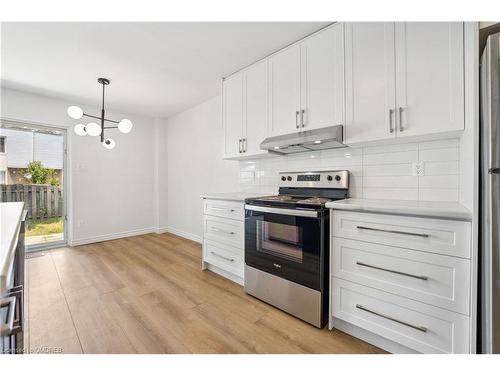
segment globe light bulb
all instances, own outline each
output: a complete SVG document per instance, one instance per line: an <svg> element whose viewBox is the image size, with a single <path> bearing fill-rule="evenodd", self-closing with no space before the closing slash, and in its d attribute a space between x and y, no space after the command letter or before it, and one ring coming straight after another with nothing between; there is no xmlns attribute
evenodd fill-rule
<svg viewBox="0 0 500 375"><path fill-rule="evenodd" d="M101 126L100 126L96 123L90 123L86 125L86 132L91 136L98 136L100 135L102 131Z"/></svg>
<svg viewBox="0 0 500 375"><path fill-rule="evenodd" d="M131 130L133 126L132 122L130 120L126 119L123 119L119 122L118 127L119 131L122 133L129 133Z"/></svg>
<svg viewBox="0 0 500 375"><path fill-rule="evenodd" d="M103 142L103 146L107 149L112 149L114 148L116 144L114 140L109 138L106 138Z"/></svg>
<svg viewBox="0 0 500 375"><path fill-rule="evenodd" d="M76 106L70 106L69 108L68 106L67 112L70 117L74 119L81 119L83 115L83 111L80 107Z"/></svg>
<svg viewBox="0 0 500 375"><path fill-rule="evenodd" d="M75 133L80 136L86 136L87 134L86 128L85 125L81 124L76 124L74 128Z"/></svg>

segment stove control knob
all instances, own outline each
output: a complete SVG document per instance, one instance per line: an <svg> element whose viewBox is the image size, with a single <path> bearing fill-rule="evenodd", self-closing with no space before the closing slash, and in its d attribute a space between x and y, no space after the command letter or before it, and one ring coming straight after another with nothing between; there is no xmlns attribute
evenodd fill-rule
<svg viewBox="0 0 500 375"><path fill-rule="evenodd" d="M288 176L287 179L288 181L292 181L292 177L290 176Z"/></svg>
<svg viewBox="0 0 500 375"><path fill-rule="evenodd" d="M338 175L336 175L335 178L336 181L340 181L341 179L342 178Z"/></svg>
<svg viewBox="0 0 500 375"><path fill-rule="evenodd" d="M286 177L284 176L282 176L281 179L282 181L286 181Z"/></svg>
<svg viewBox="0 0 500 375"><path fill-rule="evenodd" d="M328 175L327 178L328 181L332 181L333 179L334 178L330 175Z"/></svg>

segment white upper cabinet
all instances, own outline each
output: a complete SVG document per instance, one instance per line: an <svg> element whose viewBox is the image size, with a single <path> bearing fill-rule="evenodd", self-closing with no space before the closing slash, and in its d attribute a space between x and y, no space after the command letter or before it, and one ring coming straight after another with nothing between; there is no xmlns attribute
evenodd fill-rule
<svg viewBox="0 0 500 375"><path fill-rule="evenodd" d="M271 56L270 61L270 132L273 136L343 124L344 120L344 24L337 23Z"/></svg>
<svg viewBox="0 0 500 375"><path fill-rule="evenodd" d="M344 125L344 24L337 23L306 39L301 45L301 95L302 125L302 130L310 130L335 125Z"/></svg>
<svg viewBox="0 0 500 375"><path fill-rule="evenodd" d="M223 82L223 116L225 139L225 158L235 159L259 155L268 153L260 149L260 143L267 137L268 125L268 64L266 59L255 64L244 70L234 74L227 78Z"/></svg>
<svg viewBox="0 0 500 375"><path fill-rule="evenodd" d="M346 23L345 28L346 115L346 144L393 138L395 133L395 77L394 54L394 23L370 22L362 23Z"/></svg>
<svg viewBox="0 0 500 375"><path fill-rule="evenodd" d="M464 130L464 92L463 23L455 22L448 23L442 22L409 22L407 23L396 23L396 83L398 123L398 137L418 135L458 130Z"/></svg>
<svg viewBox="0 0 500 375"><path fill-rule="evenodd" d="M225 148L224 152L226 157L234 157L241 154L243 133L243 73L238 73L226 78L223 82L223 118L225 141Z"/></svg>
<svg viewBox="0 0 500 375"><path fill-rule="evenodd" d="M295 44L275 54L269 59L270 79L270 135L275 136L294 132L298 130L299 122L300 100L300 80L301 76L300 55L300 44Z"/></svg>
<svg viewBox="0 0 500 375"><path fill-rule="evenodd" d="M464 129L464 92L463 23L439 23L412 22L408 23L346 23L346 143L351 144L397 137L416 136L462 130Z"/></svg>
<svg viewBox="0 0 500 375"><path fill-rule="evenodd" d="M268 127L268 60L263 60L246 69L244 73L244 89L245 95L244 118L244 153L250 155L262 154L268 152L260 150L260 143L267 137Z"/></svg>
<svg viewBox="0 0 500 375"><path fill-rule="evenodd" d="M419 136L464 130L464 23L411 22L407 23L361 22L357 23L335 23L232 75L223 81L223 116L225 140L225 158L236 159L267 154L260 149L260 143L267 137L305 131L343 124L346 145L413 136Z"/></svg>

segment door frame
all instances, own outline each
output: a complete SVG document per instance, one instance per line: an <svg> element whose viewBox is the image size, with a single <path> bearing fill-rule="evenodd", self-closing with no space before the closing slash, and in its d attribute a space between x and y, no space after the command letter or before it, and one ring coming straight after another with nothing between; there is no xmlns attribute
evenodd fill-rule
<svg viewBox="0 0 500 375"><path fill-rule="evenodd" d="M38 130L55 131L60 132L63 138L63 209L64 229L63 233L64 237L62 241L56 241L45 244L39 244L26 246L26 253L45 250L67 246L71 241L72 230L70 230L71 226L71 211L69 195L71 191L71 175L68 170L69 163L70 159L68 129L65 127L42 123L13 119L4 117L0 117L0 124L7 125L7 128L22 128L28 129L33 128Z"/></svg>

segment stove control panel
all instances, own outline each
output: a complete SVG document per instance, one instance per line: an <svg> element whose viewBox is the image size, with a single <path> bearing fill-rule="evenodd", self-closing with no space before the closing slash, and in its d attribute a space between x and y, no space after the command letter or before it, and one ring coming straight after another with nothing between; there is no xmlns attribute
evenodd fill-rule
<svg viewBox="0 0 500 375"><path fill-rule="evenodd" d="M349 185L349 172L344 170L340 171L328 171L306 172L279 172L279 187L301 187L324 188L348 189Z"/></svg>

